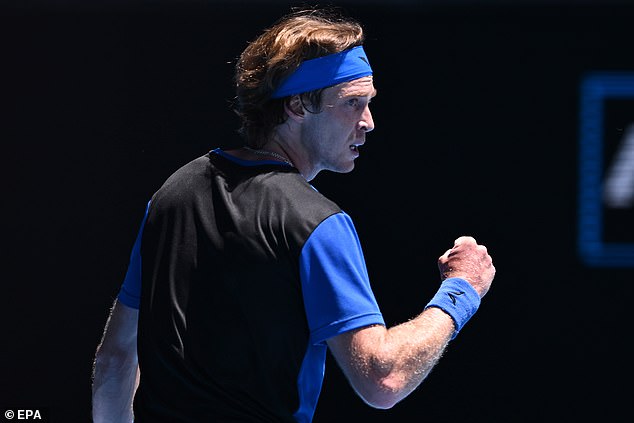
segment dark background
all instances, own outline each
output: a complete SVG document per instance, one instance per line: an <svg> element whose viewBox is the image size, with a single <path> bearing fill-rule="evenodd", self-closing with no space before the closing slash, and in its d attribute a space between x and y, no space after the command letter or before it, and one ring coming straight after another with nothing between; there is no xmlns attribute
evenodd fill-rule
<svg viewBox="0 0 634 423"><path fill-rule="evenodd" d="M389 411L372 410L353 394L331 357L314 422L389 422L631 421L633 269L588 268L576 256L578 119L579 81L586 71L634 70L634 4L609 1L425 2L353 1L335 3L366 25L366 50L372 63L379 94L372 103L376 129L368 137L355 171L346 175L320 174L313 184L353 216L364 249L375 293L389 326L416 316L438 287L436 260L462 234L472 235L488 247L497 268L497 279L477 314L451 344L437 367L416 392ZM172 171L212 148L240 145L234 132L239 124L229 108L232 92L232 64L247 42L297 3L273 2L153 1L107 1L5 2L0 10L2 93L3 251L1 313L0 406L47 409L53 422L89 422L91 362L108 313L126 269L129 254L147 200ZM634 221L621 228L634 239Z"/></svg>

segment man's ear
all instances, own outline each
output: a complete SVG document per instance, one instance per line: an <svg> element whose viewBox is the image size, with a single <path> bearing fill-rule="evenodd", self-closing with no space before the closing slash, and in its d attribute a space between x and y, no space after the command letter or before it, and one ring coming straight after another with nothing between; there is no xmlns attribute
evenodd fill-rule
<svg viewBox="0 0 634 423"><path fill-rule="evenodd" d="M301 120L304 116L305 109L304 108L301 100L299 95L295 95L287 99L284 103L284 109L289 118L295 120Z"/></svg>

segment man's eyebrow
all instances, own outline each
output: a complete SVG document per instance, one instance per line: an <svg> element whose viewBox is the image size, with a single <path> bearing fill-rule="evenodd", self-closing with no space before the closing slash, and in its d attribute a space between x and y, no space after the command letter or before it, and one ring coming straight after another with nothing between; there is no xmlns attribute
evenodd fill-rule
<svg viewBox="0 0 634 423"><path fill-rule="evenodd" d="M347 98L351 98L355 97L359 98L364 97L368 97L372 98L376 96L378 91L374 88L371 93L369 95L356 91L358 92L345 93L345 94L341 92L339 93L338 97L342 99Z"/></svg>
<svg viewBox="0 0 634 423"><path fill-rule="evenodd" d="M344 96L345 97L364 97L368 96L371 98L375 97L377 95L377 91L376 89L372 89L374 90L368 95L369 94L357 93L352 93L348 95Z"/></svg>

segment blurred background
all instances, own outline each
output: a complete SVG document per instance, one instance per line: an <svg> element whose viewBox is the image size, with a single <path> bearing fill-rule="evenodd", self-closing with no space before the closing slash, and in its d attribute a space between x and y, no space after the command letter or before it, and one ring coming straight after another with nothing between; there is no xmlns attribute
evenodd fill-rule
<svg viewBox="0 0 634 423"><path fill-rule="evenodd" d="M471 235L488 247L497 268L496 280L479 311L450 346L422 387L389 411L369 409L353 392L330 356L315 422L562 422L618 422L631 420L632 297L634 293L634 181L634 135L628 130L634 122L634 56L634 2L608 1L457 1L330 1L361 22L368 32L365 48L373 66L378 94L372 104L376 128L361 151L355 171L346 175L321 173L312 183L351 215L359 232L376 296L389 326L416 317L439 286L436 259L461 235ZM0 7L2 89L3 231L1 318L0 405L5 408L45 409L51 422L90 422L91 365L110 307L118 291L146 202L172 171L213 148L242 145L235 132L239 123L230 109L233 63L247 43L293 7L316 2L178 0L171 1L112 0L4 1ZM619 162L620 182L610 184L625 200L617 204L602 197L607 175L614 169Z"/></svg>

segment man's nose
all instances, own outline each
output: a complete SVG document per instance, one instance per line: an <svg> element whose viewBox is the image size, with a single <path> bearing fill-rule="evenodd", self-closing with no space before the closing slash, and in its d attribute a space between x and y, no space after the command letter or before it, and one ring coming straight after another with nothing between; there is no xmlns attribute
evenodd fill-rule
<svg viewBox="0 0 634 423"><path fill-rule="evenodd" d="M361 119L359 122L359 130L361 130L365 132L369 132L373 130L375 126L374 123L371 111L370 111L369 107L366 107L366 108L363 114L362 113Z"/></svg>

